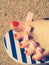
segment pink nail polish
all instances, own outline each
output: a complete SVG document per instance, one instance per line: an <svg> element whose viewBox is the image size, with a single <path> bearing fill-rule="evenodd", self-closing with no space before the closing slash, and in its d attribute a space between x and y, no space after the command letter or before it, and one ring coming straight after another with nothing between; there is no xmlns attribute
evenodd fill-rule
<svg viewBox="0 0 49 65"><path fill-rule="evenodd" d="M18 26L19 24L20 23L16 21L12 21L12 25L14 26Z"/></svg>

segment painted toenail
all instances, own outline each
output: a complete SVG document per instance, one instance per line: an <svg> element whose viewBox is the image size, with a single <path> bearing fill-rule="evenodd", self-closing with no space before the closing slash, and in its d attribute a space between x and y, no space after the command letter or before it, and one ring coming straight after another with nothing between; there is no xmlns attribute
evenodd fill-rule
<svg viewBox="0 0 49 65"><path fill-rule="evenodd" d="M20 47L22 46L22 43L19 43Z"/></svg>
<svg viewBox="0 0 49 65"><path fill-rule="evenodd" d="M19 22L15 21L13 21L12 24L14 26L18 26L19 24Z"/></svg>
<svg viewBox="0 0 49 65"><path fill-rule="evenodd" d="M17 34L14 34L14 37L17 37Z"/></svg>
<svg viewBox="0 0 49 65"><path fill-rule="evenodd" d="M26 49L25 51L26 55L28 52Z"/></svg>

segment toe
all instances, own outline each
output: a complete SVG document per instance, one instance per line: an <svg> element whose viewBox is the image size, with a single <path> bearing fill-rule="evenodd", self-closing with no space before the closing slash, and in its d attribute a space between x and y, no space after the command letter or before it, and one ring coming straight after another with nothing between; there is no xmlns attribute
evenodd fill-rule
<svg viewBox="0 0 49 65"><path fill-rule="evenodd" d="M28 34L25 34L24 37L24 39L22 40L27 41L28 39Z"/></svg>
<svg viewBox="0 0 49 65"><path fill-rule="evenodd" d="M11 28L15 31L17 31L19 24L20 23L16 21L12 21L11 24Z"/></svg>
<svg viewBox="0 0 49 65"><path fill-rule="evenodd" d="M28 55L31 55L35 53L35 49L33 49L33 50L29 48L25 48L25 49L24 53Z"/></svg>
<svg viewBox="0 0 49 65"><path fill-rule="evenodd" d="M42 52L43 52L41 48L38 47L36 50L36 54L32 56L32 59L35 60L40 60L42 56Z"/></svg>
<svg viewBox="0 0 49 65"><path fill-rule="evenodd" d="M43 60L44 62L45 58L45 57L47 53L46 51L45 53L45 50L39 47L36 49L36 54L32 56L32 59L35 60Z"/></svg>
<svg viewBox="0 0 49 65"><path fill-rule="evenodd" d="M41 54L36 54L32 56L32 59L35 60L40 60Z"/></svg>
<svg viewBox="0 0 49 65"><path fill-rule="evenodd" d="M16 21L12 21L11 24L13 27L17 27L19 24L20 23Z"/></svg>
<svg viewBox="0 0 49 65"><path fill-rule="evenodd" d="M25 54L31 55L36 53L37 44L33 41L29 44L29 47L27 48L25 48ZM27 54L26 52L27 50Z"/></svg>
<svg viewBox="0 0 49 65"><path fill-rule="evenodd" d="M14 37L14 39L18 40L20 37L18 33L13 35Z"/></svg>
<svg viewBox="0 0 49 65"><path fill-rule="evenodd" d="M14 34L15 39L17 36L17 34Z"/></svg>
<svg viewBox="0 0 49 65"><path fill-rule="evenodd" d="M28 55L29 55L29 51L28 48L25 48L25 49L24 53Z"/></svg>
<svg viewBox="0 0 49 65"><path fill-rule="evenodd" d="M30 10L27 15L26 21L32 21L34 14L35 13L31 13Z"/></svg>
<svg viewBox="0 0 49 65"><path fill-rule="evenodd" d="M23 39L25 37L23 35L19 33L16 33L13 35L16 40Z"/></svg>
<svg viewBox="0 0 49 65"><path fill-rule="evenodd" d="M24 48L24 44L23 46L24 42L20 42L19 45L20 48Z"/></svg>
<svg viewBox="0 0 49 65"><path fill-rule="evenodd" d="M27 41L23 41L19 43L20 48L24 48L29 46L29 42Z"/></svg>
<svg viewBox="0 0 49 65"><path fill-rule="evenodd" d="M36 50L36 53L41 53L41 54L46 50L40 47L39 46Z"/></svg>
<svg viewBox="0 0 49 65"><path fill-rule="evenodd" d="M34 27L30 26L27 26L25 30L27 33L32 32L34 31Z"/></svg>

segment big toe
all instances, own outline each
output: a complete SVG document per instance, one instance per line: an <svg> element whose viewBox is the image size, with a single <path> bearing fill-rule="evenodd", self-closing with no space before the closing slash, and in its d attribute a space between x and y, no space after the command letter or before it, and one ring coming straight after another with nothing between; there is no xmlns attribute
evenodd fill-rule
<svg viewBox="0 0 49 65"><path fill-rule="evenodd" d="M12 21L11 23L11 27L13 30L17 30L15 29L19 26L19 22L15 21Z"/></svg>
<svg viewBox="0 0 49 65"><path fill-rule="evenodd" d="M16 21L12 21L11 24L13 27L17 27L19 24L20 23Z"/></svg>

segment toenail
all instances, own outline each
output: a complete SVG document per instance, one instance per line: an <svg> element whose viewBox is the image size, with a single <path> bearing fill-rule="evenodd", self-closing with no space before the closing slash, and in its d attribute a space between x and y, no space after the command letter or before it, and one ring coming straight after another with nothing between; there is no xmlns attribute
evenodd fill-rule
<svg viewBox="0 0 49 65"><path fill-rule="evenodd" d="M22 44L22 43L19 44L21 48Z"/></svg>
<svg viewBox="0 0 49 65"><path fill-rule="evenodd" d="M18 26L19 24L20 23L16 21L12 21L12 25L14 26Z"/></svg>
<svg viewBox="0 0 49 65"><path fill-rule="evenodd" d="M14 37L17 37L17 34L14 34Z"/></svg>
<svg viewBox="0 0 49 65"><path fill-rule="evenodd" d="M27 49L26 51L25 49L25 53L28 53Z"/></svg>

